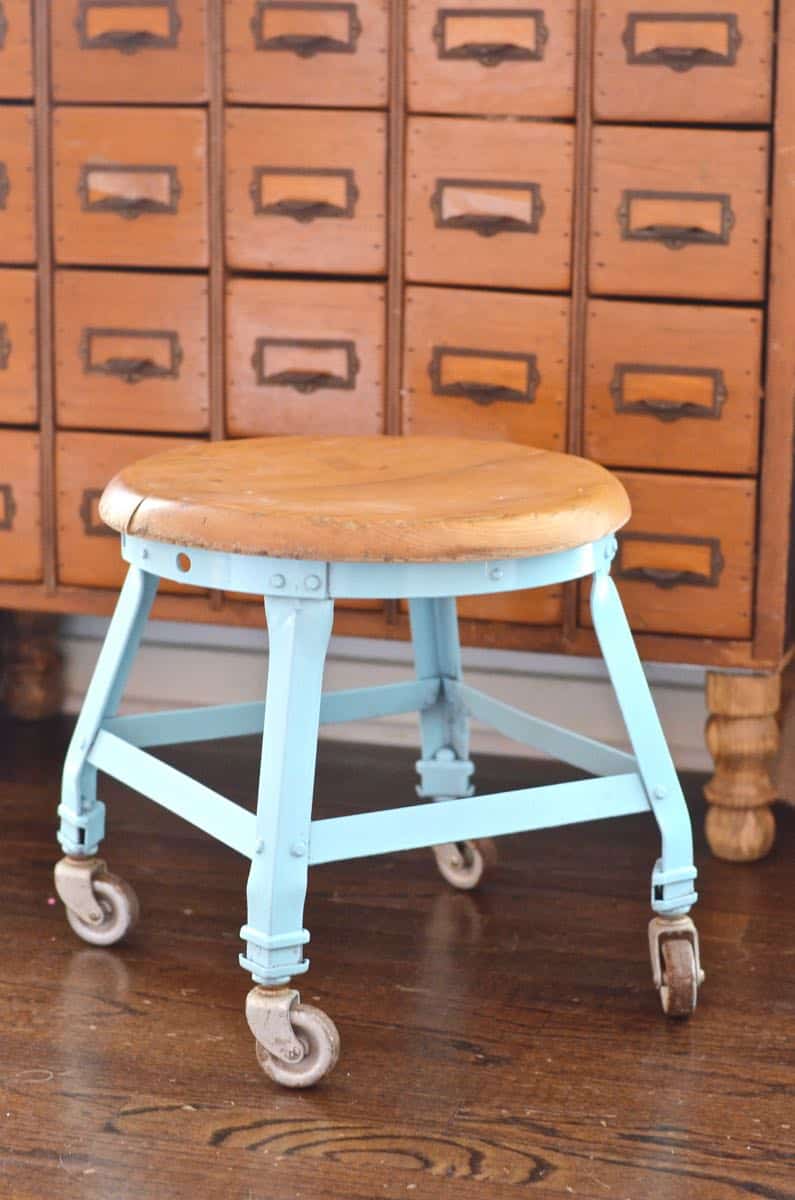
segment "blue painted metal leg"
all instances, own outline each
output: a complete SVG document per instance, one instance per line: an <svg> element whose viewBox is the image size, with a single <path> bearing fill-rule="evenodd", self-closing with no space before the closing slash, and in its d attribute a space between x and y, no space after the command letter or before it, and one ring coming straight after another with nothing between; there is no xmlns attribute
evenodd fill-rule
<svg viewBox="0 0 795 1200"><path fill-rule="evenodd" d="M419 680L439 680L439 694L436 702L420 713L422 757L417 764L420 781L418 796L435 799L459 798L472 794L471 778L474 768L469 758L469 717L462 704L445 696L441 684L442 679L461 680L461 659L455 597L433 599L412 599L409 603L410 617L416 672Z"/></svg>
<svg viewBox="0 0 795 1200"><path fill-rule="evenodd" d="M695 878L691 825L687 806L617 590L607 571L609 564L594 576L591 594L591 608L595 629L637 762L640 774L661 833L662 852L652 875L652 906L656 913L669 917L685 915L697 898L693 885Z"/></svg>
<svg viewBox="0 0 795 1200"><path fill-rule="evenodd" d="M102 722L116 713L158 586L158 577L131 566L127 574L87 692L66 756L63 774L61 803L58 810L60 821L58 839L66 854L76 857L94 856L104 835L105 807L96 797L96 770L87 759Z"/></svg>
<svg viewBox="0 0 795 1200"><path fill-rule="evenodd" d="M267 597L265 603L269 635L269 662L254 852L247 886L248 916L240 935L246 942L246 953L240 957L241 965L251 972L256 984L280 985L309 968L302 949L310 936L303 927L303 910L307 884L311 812L324 662L333 621L333 601Z"/></svg>

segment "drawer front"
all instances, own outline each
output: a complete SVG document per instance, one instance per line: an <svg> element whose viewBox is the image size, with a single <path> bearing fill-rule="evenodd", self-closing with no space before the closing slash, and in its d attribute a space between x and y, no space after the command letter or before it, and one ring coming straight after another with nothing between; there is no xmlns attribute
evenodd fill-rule
<svg viewBox="0 0 795 1200"><path fill-rule="evenodd" d="M565 448L569 311L568 301L562 298L413 287L407 290L404 371L404 426L407 433L451 435L510 440L557 450Z"/></svg>
<svg viewBox="0 0 795 1200"><path fill-rule="evenodd" d="M36 257L34 202L33 140L33 126L32 107L0 107L0 263L33 263Z"/></svg>
<svg viewBox="0 0 795 1200"><path fill-rule="evenodd" d="M115 102L200 102L207 97L206 0L60 0L52 6L51 19L53 97L58 101Z"/></svg>
<svg viewBox="0 0 795 1200"><path fill-rule="evenodd" d="M556 290L566 290L570 282L573 152L573 131L565 126L535 123L501 123L469 119L415 118L408 123L408 177L411 182L406 201L406 274L410 281Z"/></svg>
<svg viewBox="0 0 795 1200"><path fill-rule="evenodd" d="M0 275L0 422L11 424L35 424L38 412L37 387L36 315L36 276L33 270L1 270Z"/></svg>
<svg viewBox="0 0 795 1200"><path fill-rule="evenodd" d="M234 268L317 272L319 268L330 274L384 274L386 269L386 119L381 114L279 110L232 109L227 112L227 259Z"/></svg>
<svg viewBox="0 0 795 1200"><path fill-rule="evenodd" d="M33 92L31 18L30 0L0 0L0 99L26 99L31 97Z"/></svg>
<svg viewBox="0 0 795 1200"><path fill-rule="evenodd" d="M113 476L135 460L191 443L186 439L76 432L67 432L56 435L56 459L58 580L66 585L120 588L128 566L121 556L119 535L100 520L98 506L104 488ZM160 591L185 591L184 586L162 581Z"/></svg>
<svg viewBox="0 0 795 1200"><path fill-rule="evenodd" d="M561 625L563 612L563 589L559 587L548 587L491 596L475 596L458 598L457 609L460 618L534 625Z"/></svg>
<svg viewBox="0 0 795 1200"><path fill-rule="evenodd" d="M0 579L8 581L33 582L41 580L43 571L41 527L39 435L33 432L2 429L0 433Z"/></svg>
<svg viewBox="0 0 795 1200"><path fill-rule="evenodd" d="M752 635L752 602L756 492L754 483L747 480L619 473L632 505L632 519L619 536L619 551L612 570L634 631L744 639ZM589 625L588 588L583 587L582 619Z"/></svg>
<svg viewBox="0 0 795 1200"><path fill-rule="evenodd" d="M764 298L765 274L767 179L769 139L764 133L603 127L594 135L592 217L590 251L590 282L593 293L695 297L755 301Z"/></svg>
<svg viewBox="0 0 795 1200"><path fill-rule="evenodd" d="M56 279L55 315L56 333L56 401L59 426L199 433L208 428L207 282L205 278L102 272L58 271Z"/></svg>
<svg viewBox="0 0 795 1200"><path fill-rule="evenodd" d="M344 108L386 108L388 91L388 0L227 0L226 6L226 97L233 102Z"/></svg>
<svg viewBox="0 0 795 1200"><path fill-rule="evenodd" d="M227 432L236 436L276 434L371 434L383 432L385 297L383 286L372 284L237 279L229 284L227 296Z"/></svg>
<svg viewBox="0 0 795 1200"><path fill-rule="evenodd" d="M408 25L408 97L410 110L421 112L570 117L574 115L576 15L575 4L507 4L502 0L455 0L451 5L434 0L414 0Z"/></svg>
<svg viewBox="0 0 795 1200"><path fill-rule="evenodd" d="M55 163L54 182L55 259L62 263L196 267L208 265L206 154L206 120L204 112L181 109L87 108L56 108L53 119Z"/></svg>
<svg viewBox="0 0 795 1200"><path fill-rule="evenodd" d="M594 106L597 119L613 119L764 124L770 120L772 93L773 5L753 0L653 0L639 4L599 0L596 5Z"/></svg>
<svg viewBox="0 0 795 1200"><path fill-rule="evenodd" d="M752 474L757 471L762 357L762 315L759 311L728 308L592 301L589 305L585 419L585 454L608 465L733 474Z"/></svg>

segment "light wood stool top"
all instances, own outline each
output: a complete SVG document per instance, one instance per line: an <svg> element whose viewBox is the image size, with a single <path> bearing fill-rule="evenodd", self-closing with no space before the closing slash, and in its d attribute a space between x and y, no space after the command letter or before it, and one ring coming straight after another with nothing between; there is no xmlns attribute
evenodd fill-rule
<svg viewBox="0 0 795 1200"><path fill-rule="evenodd" d="M584 459L510 443L422 436L372 437L272 437L190 445L138 461L121 471L106 488L100 506L101 518L117 532L198 548L322 561L434 562L526 557L575 548L612 533L629 519L630 505L622 485L605 468Z"/></svg>

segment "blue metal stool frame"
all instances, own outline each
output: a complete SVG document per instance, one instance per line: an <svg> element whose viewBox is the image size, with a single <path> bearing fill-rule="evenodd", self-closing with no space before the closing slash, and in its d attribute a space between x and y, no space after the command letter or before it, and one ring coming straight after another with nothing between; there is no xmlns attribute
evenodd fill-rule
<svg viewBox="0 0 795 1200"><path fill-rule="evenodd" d="M697 932L687 914L696 900L691 828L687 807L615 585L609 574L617 543L613 536L567 551L527 558L457 563L376 563L312 562L204 550L122 535L122 553L130 567L66 756L58 837L66 856L56 869L56 885L73 929L88 941L108 945L122 937L138 915L134 893L96 857L105 828L105 808L95 793L99 769L171 810L251 860L241 963L254 979L246 1010L262 1068L279 1082L298 1087L317 1082L335 1063L340 1043L334 1024L320 1010L301 1004L289 981L308 969L303 911L310 865L429 846L436 847L443 874L459 886L471 886L483 870L475 839L652 810L663 843L652 873L650 943L653 973L666 1013L684 1016L694 1008L701 973ZM455 597L552 585L593 575L590 612L634 753L623 752L526 714L463 683ZM160 579L263 595L270 635L266 702L118 717L118 706ZM418 711L422 738L418 795L428 801L398 809L313 821L311 811L319 725ZM322 679L335 598L408 599L417 681L323 694ZM468 739L469 716L595 776L589 779L474 797ZM264 732L256 816L148 753L144 748Z"/></svg>

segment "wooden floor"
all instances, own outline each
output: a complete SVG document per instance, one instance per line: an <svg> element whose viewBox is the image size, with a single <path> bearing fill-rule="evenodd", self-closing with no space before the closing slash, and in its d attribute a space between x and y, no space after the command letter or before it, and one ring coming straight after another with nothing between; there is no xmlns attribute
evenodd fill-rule
<svg viewBox="0 0 795 1200"><path fill-rule="evenodd" d="M341 1063L324 1085L307 1094L279 1091L259 1072L242 1012L248 980L237 964L246 872L243 861L119 786L104 790L112 811L106 857L139 892L143 919L128 945L111 950L88 949L68 930L51 888L57 777L68 725L2 726L0 890L0 1197L15 1200L354 1200L520 1200L716 1200L795 1197L795 811L781 811L778 847L769 860L749 868L711 862L700 845L702 902L697 911L708 978L699 1010L689 1023L666 1023L652 989L645 943L649 873L657 846L652 821L641 817L501 840L501 860L480 894L453 894L440 882L427 852L318 868L313 876L307 916L312 964L302 995L326 1008L341 1029ZM326 745L320 749L319 810L325 815L407 801L413 786L411 752ZM171 753L170 759L240 799L251 795L256 773L256 744L249 739ZM479 783L486 790L548 780L549 769L492 759L479 764ZM688 787L701 822L698 780Z"/></svg>

